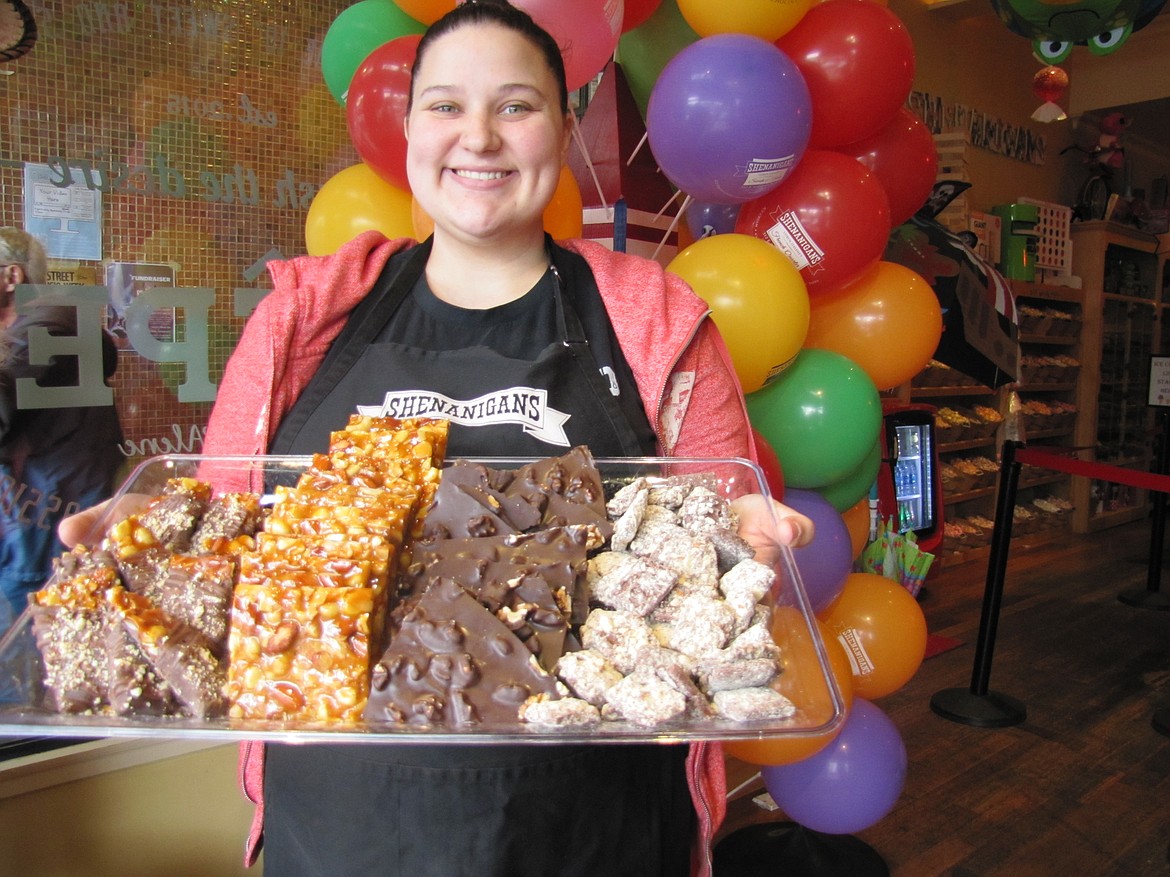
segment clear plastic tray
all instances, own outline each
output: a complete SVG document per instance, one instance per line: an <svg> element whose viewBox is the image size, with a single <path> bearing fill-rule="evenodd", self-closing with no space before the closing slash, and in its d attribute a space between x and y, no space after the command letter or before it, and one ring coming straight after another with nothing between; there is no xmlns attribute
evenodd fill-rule
<svg viewBox="0 0 1170 877"><path fill-rule="evenodd" d="M522 723L481 725L465 729L421 729L390 724L314 725L243 720L58 714L42 707L41 663L27 609L0 641L0 736L109 737L148 737L299 742L434 743L588 743L755 739L774 736L797 737L819 736L835 729L844 720L844 705L789 549L776 545L773 633L783 655L783 671L774 686L795 703L797 712L785 720L742 723L719 719L696 719L650 728L608 721L583 731L540 728ZM119 490L97 533L130 512L125 503L158 495L169 478L186 476L199 477L230 489L270 494L276 484L294 484L311 457L169 455L151 458L137 466ZM655 458L596 459L607 489L616 489L636 477L696 472L713 474L726 494L769 493L763 474L757 465L743 459ZM478 458L474 461L496 468L512 468L533 461L529 458Z"/></svg>

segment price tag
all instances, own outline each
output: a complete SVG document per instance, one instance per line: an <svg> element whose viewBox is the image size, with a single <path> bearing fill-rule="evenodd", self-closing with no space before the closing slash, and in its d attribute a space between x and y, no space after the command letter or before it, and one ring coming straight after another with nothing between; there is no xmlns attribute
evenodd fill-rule
<svg viewBox="0 0 1170 877"><path fill-rule="evenodd" d="M1148 406L1170 407L1170 356L1152 355L1150 359L1150 375L1148 397Z"/></svg>

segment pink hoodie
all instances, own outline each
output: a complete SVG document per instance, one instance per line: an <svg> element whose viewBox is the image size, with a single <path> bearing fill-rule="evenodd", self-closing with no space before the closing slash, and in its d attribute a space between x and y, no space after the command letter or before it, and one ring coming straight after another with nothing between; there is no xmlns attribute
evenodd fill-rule
<svg viewBox="0 0 1170 877"><path fill-rule="evenodd" d="M559 243L587 260L625 356L629 362L664 455L707 457L755 457L755 448L741 391L729 355L703 301L681 279L650 260L614 252L593 242L574 240ZM358 236L329 257L300 257L268 265L275 286L248 321L221 383L204 442L204 454L264 454L282 418L312 377L353 308L370 289L389 257L414 243L405 239L389 240L373 230ZM686 769L700 829L692 853L692 874L707 877L711 874L711 841L726 812L726 784L722 751L717 743L692 743ZM240 778L246 796L257 805L245 855L245 864L252 865L259 854L263 821L263 744L247 743L241 747ZM253 485L217 480L220 489L257 489Z"/></svg>

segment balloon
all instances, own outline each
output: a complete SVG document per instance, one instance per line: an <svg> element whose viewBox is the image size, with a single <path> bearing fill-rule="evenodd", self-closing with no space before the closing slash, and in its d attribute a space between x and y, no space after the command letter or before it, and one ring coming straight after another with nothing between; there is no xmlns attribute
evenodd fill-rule
<svg viewBox="0 0 1170 877"><path fill-rule="evenodd" d="M696 242L674 257L666 268L688 282L694 290L712 309L714 321L728 348L737 374L745 392L756 390L798 353L807 331L808 297L799 273L783 255L766 243L745 235L730 234L712 236Z"/></svg>
<svg viewBox="0 0 1170 877"><path fill-rule="evenodd" d="M792 555L814 614L819 614L838 596L851 572L854 557L849 532L840 514L829 502L813 491L789 488L785 496L784 503L812 520L815 527L815 536L809 545L792 549Z"/></svg>
<svg viewBox="0 0 1170 877"><path fill-rule="evenodd" d="M646 116L651 92L663 69L681 50L697 41L699 37L690 27L680 13L675 0L663 0L658 8L645 23L619 38L618 51L621 68L644 120Z"/></svg>
<svg viewBox="0 0 1170 877"><path fill-rule="evenodd" d="M567 165L561 169L557 188L543 213L543 228L556 240L581 237L583 229L583 212L582 199L576 179ZM416 201L412 199L411 212L414 237L418 240L423 240L434 232L434 222Z"/></svg>
<svg viewBox="0 0 1170 877"><path fill-rule="evenodd" d="M852 557L856 559L862 552L869 541L870 519L870 513L868 496L861 499L842 513L842 518L849 532L850 536Z"/></svg>
<svg viewBox="0 0 1170 877"><path fill-rule="evenodd" d="M724 741L722 745L725 753L748 763L764 765L788 764L804 759L827 746L844 727L844 721L830 722L843 706L842 717L847 713L853 701L850 667L842 649L827 636L818 622L813 621L828 661L828 667L840 695L840 702L835 700L825 680L825 667L818 652L807 618L794 606L778 606L773 609L771 625L773 639L780 650L781 671L771 686L790 699L798 708L802 726L814 729L808 734L792 734Z"/></svg>
<svg viewBox="0 0 1170 877"><path fill-rule="evenodd" d="M306 216L305 233L307 252L311 255L330 254L362 232L373 229L379 230L389 238L413 236L410 194L383 180L362 162L339 171L324 183L310 205Z"/></svg>
<svg viewBox="0 0 1170 877"><path fill-rule="evenodd" d="M404 131L404 121L409 100L411 70L421 36L407 35L390 41L373 50L363 61L353 75L346 102L346 119L350 138L361 159L384 180L406 190L410 188L406 172L406 155L407 143Z"/></svg>
<svg viewBox="0 0 1170 877"><path fill-rule="evenodd" d="M785 487L782 470L778 457L768 441L758 431L752 428L753 437L756 448L756 453L759 464L764 473L768 488L772 497L778 500L782 500L785 493Z"/></svg>
<svg viewBox="0 0 1170 877"><path fill-rule="evenodd" d="M1060 100L1066 93L1069 83L1068 74L1060 67L1049 65L1038 71L1033 77L1032 88L1034 94L1040 99L1046 102L1055 102Z"/></svg>
<svg viewBox="0 0 1170 877"><path fill-rule="evenodd" d="M856 572L849 575L839 596L818 616L851 656L854 692L860 697L876 699L897 691L913 677L924 659L928 633L924 615L916 599L901 584L874 573Z"/></svg>
<svg viewBox="0 0 1170 877"><path fill-rule="evenodd" d="M904 788L907 768L907 755L901 735L892 720L876 706L858 697L838 736L827 746L807 759L793 764L763 767L761 771L767 790L781 810L793 821L811 830L829 834L851 834L871 827L892 811Z"/></svg>
<svg viewBox="0 0 1170 877"><path fill-rule="evenodd" d="M663 0L625 0L622 27L622 32L626 33L639 27L643 24L654 14L661 4Z"/></svg>
<svg viewBox="0 0 1170 877"><path fill-rule="evenodd" d="M742 34L721 34L707 37L681 50L665 67L651 91L646 123L649 145L663 173L674 185L698 201L729 204L744 203L769 192L784 180L805 152L811 123L811 108L808 92L795 66L783 53L764 40Z"/></svg>
<svg viewBox="0 0 1170 877"><path fill-rule="evenodd" d="M684 212L686 224L694 241L714 234L724 234L734 232L736 220L740 209L740 205L713 204L691 200Z"/></svg>
<svg viewBox="0 0 1170 877"><path fill-rule="evenodd" d="M784 252L800 270L811 296L838 288L858 278L882 257L890 232L889 201L878 179L857 160L837 152L822 150L808 150L798 165L780 185L770 192L741 206L735 231L768 240Z"/></svg>
<svg viewBox="0 0 1170 877"><path fill-rule="evenodd" d="M915 113L903 107L898 110L890 121L871 136L838 148L841 152L854 158L866 167L877 177L889 199L891 225L896 226L906 221L918 211L928 199L938 175L938 157L931 131Z"/></svg>
<svg viewBox="0 0 1170 877"><path fill-rule="evenodd" d="M872 381L859 366L839 354L830 351L804 349L797 355L796 360L773 381L746 397L751 424L763 434L775 450L783 468L787 488L816 488L838 481L858 468L877 442L882 422L880 399Z"/></svg>
<svg viewBox="0 0 1170 877"><path fill-rule="evenodd" d="M692 28L703 37L723 33L740 33L753 35L772 42L787 33L800 21L812 4L812 0L787 0L780 2L773 0L727 0L717 3L706 0L678 0L679 9Z"/></svg>
<svg viewBox="0 0 1170 877"><path fill-rule="evenodd" d="M827 0L811 7L797 25L775 43L794 61L807 82L814 111L810 145L816 148L831 148L856 141L877 132L909 98L916 67L912 38L898 16L885 7L868 0Z"/></svg>
<svg viewBox="0 0 1170 877"><path fill-rule="evenodd" d="M908 381L920 372L934 356L943 330L942 314L938 299L931 286L917 272L896 263L880 261L860 278L842 289L810 299L811 315L805 346L833 350L848 357L863 368L879 389L893 388Z"/></svg>
<svg viewBox="0 0 1170 877"><path fill-rule="evenodd" d="M527 12L535 22L546 30L561 48L569 91L574 91L590 83L602 70L614 54L622 28L623 5L609 0L575 0L571 4L560 0L513 0L513 5Z"/></svg>
<svg viewBox="0 0 1170 877"><path fill-rule="evenodd" d="M878 439L860 464L855 469L839 479L816 488L816 492L832 504L840 513L853 506L859 500L864 499L868 502L868 496L878 474L881 463L882 443Z"/></svg>
<svg viewBox="0 0 1170 877"><path fill-rule="evenodd" d="M408 15L422 23L428 25L432 23L440 17L455 8L458 0L396 0L397 5Z"/></svg>
<svg viewBox="0 0 1170 877"><path fill-rule="evenodd" d="M323 77L331 93L338 102L344 105L353 75L367 55L382 44L408 34L421 34L424 29L423 25L402 11L393 0L359 0L339 13L328 28L321 45L321 64Z"/></svg>

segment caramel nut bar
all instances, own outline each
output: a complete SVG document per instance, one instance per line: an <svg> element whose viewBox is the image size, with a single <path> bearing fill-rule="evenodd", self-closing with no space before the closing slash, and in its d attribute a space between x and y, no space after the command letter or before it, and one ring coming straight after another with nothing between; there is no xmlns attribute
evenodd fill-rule
<svg viewBox="0 0 1170 877"><path fill-rule="evenodd" d="M359 721L368 697L370 616L376 596L369 588L300 587L269 584L239 584L234 592L226 690L230 701L229 717L236 718L329 723Z"/></svg>

